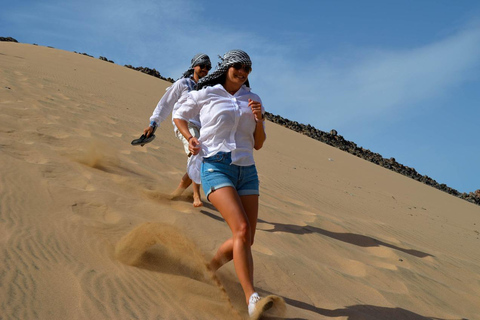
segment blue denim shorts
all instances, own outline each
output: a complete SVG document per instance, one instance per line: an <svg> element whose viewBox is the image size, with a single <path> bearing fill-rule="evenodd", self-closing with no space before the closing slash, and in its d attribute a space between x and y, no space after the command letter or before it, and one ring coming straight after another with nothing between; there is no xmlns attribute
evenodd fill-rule
<svg viewBox="0 0 480 320"><path fill-rule="evenodd" d="M231 153L220 152L210 157L204 158L201 167L201 180L203 189L207 199L210 193L218 189L229 186L235 188L240 196L249 195L259 195L259 181L257 171L255 165L245 166L240 166L231 164Z"/></svg>

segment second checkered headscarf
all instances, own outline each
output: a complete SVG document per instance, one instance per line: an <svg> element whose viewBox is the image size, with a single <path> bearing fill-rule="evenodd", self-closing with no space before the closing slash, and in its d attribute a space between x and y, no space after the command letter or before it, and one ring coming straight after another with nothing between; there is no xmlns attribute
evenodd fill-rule
<svg viewBox="0 0 480 320"><path fill-rule="evenodd" d="M191 61L191 65L189 69L182 75L182 78L187 78L191 77L194 72L194 67L201 64L210 65L211 67L211 62L209 56L200 52L193 57Z"/></svg>
<svg viewBox="0 0 480 320"><path fill-rule="evenodd" d="M211 86L217 84L219 79L227 73L229 67L237 63L242 63L240 64L251 66L252 64L251 60L248 54L242 50L237 49L226 52L223 57L219 57L221 61L218 65L215 71L206 76L199 80L197 86L197 90L198 90L206 86ZM247 79L246 85L249 86Z"/></svg>

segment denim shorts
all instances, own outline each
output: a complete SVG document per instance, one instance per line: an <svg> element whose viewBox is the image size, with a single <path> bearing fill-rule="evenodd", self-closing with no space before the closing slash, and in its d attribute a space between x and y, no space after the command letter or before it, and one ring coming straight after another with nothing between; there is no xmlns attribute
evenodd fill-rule
<svg viewBox="0 0 480 320"><path fill-rule="evenodd" d="M235 188L240 196L249 195L259 195L259 181L257 171L255 165L245 166L240 166L231 164L231 153L220 152L210 157L204 158L201 167L201 180L203 189L207 199L210 193L218 189L229 186Z"/></svg>

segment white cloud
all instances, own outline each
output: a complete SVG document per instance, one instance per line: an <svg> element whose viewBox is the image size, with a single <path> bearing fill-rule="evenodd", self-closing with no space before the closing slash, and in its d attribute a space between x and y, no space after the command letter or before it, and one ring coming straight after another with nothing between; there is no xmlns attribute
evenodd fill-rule
<svg viewBox="0 0 480 320"><path fill-rule="evenodd" d="M350 48L349 52L339 52L336 57L319 55L313 60L305 61L296 56L296 50L307 45L301 34L288 38L288 42L280 37L268 38L246 32L238 25L220 25L203 6L194 1L145 0L139 3L133 0L71 2L57 1L32 2L25 11L24 7L11 13L12 19L19 21L29 20L36 28L52 38L56 25L62 25L68 32L59 29L56 36L64 40L69 37L73 47L63 49L80 51L95 55L104 55L120 64L130 64L156 68L165 76L178 77L188 65L192 56L199 51L209 54L213 62L217 61L217 55L234 48L244 49L251 55L254 65L251 80L255 91L260 94L270 111L286 117L312 124L320 128L346 126L357 120L375 121L391 113L397 113L417 105L421 102L437 99L454 87L477 75L480 58L480 28L476 24L438 41L418 48L399 50L360 48ZM312 51L323 52L312 43ZM48 16L40 23L39 16ZM41 43L45 45L56 45L51 43Z"/></svg>
<svg viewBox="0 0 480 320"><path fill-rule="evenodd" d="M333 61L326 61L319 57L314 61L294 66L294 61L282 61L282 57L263 61L267 66L262 71L268 75L264 90L273 92L271 102L278 108L278 112L286 117L291 115L303 122L313 118L323 125L340 127L361 120L375 121L391 112L400 112L404 109L412 108L423 102L437 99L445 95L449 90L473 78L478 77L480 61L480 28L474 27L459 32L438 42L429 44L419 48L398 51L361 49L349 57L344 56Z"/></svg>

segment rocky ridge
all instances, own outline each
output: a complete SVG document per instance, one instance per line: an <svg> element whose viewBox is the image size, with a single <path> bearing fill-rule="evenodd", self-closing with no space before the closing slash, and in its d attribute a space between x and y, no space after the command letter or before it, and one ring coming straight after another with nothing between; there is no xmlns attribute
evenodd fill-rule
<svg viewBox="0 0 480 320"><path fill-rule="evenodd" d="M161 75L160 72L155 69L153 69L146 67L134 67L130 65L125 65L125 67L133 69L150 75L160 79L168 81L172 83L175 81L175 80L169 77L170 78L166 78Z"/></svg>
<svg viewBox="0 0 480 320"><path fill-rule="evenodd" d="M15 39L11 37L0 37L0 41L9 42L14 42L18 43L19 42Z"/></svg>

